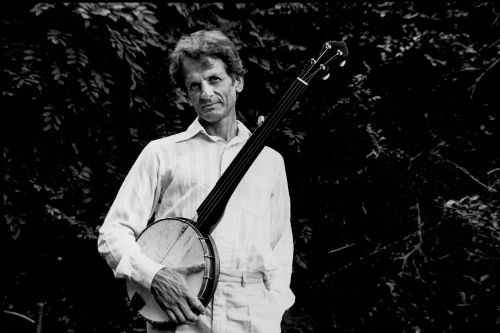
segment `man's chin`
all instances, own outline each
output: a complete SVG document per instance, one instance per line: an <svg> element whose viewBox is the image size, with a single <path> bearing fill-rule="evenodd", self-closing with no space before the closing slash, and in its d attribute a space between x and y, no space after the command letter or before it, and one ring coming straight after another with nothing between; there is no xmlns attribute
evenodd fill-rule
<svg viewBox="0 0 500 333"><path fill-rule="evenodd" d="M200 121L202 123L214 123L220 120L221 117L217 116L218 115L202 114L204 115L199 115Z"/></svg>
<svg viewBox="0 0 500 333"><path fill-rule="evenodd" d="M219 121L222 117L222 115L216 110L211 110L213 111L203 112L198 114L200 119L208 123L213 123Z"/></svg>

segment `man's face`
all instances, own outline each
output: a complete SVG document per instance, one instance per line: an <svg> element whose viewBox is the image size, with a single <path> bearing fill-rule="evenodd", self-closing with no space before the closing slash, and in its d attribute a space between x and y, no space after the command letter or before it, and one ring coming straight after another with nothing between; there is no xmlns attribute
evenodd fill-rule
<svg viewBox="0 0 500 333"><path fill-rule="evenodd" d="M203 63L199 61L188 58L184 60L183 65L186 89L190 100L199 117L207 122L212 123L217 122L225 118L232 117L236 115L235 108L236 98L237 92L241 92L243 88L243 79L240 77L231 78L228 74L224 64L220 59L208 57Z"/></svg>

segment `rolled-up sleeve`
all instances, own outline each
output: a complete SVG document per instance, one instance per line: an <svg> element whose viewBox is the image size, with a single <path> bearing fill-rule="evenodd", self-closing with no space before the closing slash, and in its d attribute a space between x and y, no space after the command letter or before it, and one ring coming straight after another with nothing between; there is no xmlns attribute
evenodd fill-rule
<svg viewBox="0 0 500 333"><path fill-rule="evenodd" d="M140 232L146 228L147 224L153 213L159 195L157 190L160 161L152 143L149 143L142 151L124 180L99 232L98 243L98 251L107 262L116 277L129 279L149 289L154 276L162 266L150 259L142 253L136 239Z"/></svg>

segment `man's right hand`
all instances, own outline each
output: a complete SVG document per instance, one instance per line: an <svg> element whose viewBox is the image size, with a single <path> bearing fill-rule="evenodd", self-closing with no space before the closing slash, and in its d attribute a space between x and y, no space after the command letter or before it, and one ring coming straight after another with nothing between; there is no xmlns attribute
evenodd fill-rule
<svg viewBox="0 0 500 333"><path fill-rule="evenodd" d="M184 324L190 322L197 322L199 314L205 314L205 309L202 303L189 291L185 277L187 275L199 272L205 268L205 263L192 266L176 268L163 267L154 277L151 286L151 292L159 305L165 312L172 323L179 324Z"/></svg>

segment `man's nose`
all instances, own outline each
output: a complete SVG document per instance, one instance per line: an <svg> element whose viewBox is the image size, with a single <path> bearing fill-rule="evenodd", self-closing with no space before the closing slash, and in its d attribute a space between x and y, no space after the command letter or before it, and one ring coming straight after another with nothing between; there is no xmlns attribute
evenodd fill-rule
<svg viewBox="0 0 500 333"><path fill-rule="evenodd" d="M201 97L207 99L211 98L213 95L213 88L211 85L206 82L202 82L201 89Z"/></svg>

